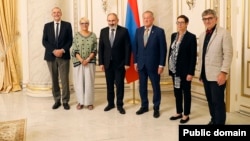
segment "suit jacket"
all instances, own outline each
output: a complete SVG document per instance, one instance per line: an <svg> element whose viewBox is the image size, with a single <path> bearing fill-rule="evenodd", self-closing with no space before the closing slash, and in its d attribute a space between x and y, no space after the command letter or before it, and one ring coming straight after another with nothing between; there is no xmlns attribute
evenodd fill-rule
<svg viewBox="0 0 250 141"><path fill-rule="evenodd" d="M150 70L156 71L154 70L158 69L159 65L164 66L166 62L167 46L165 35L165 33L163 29L159 27L153 25L151 30L149 34L148 40L146 45L144 48L144 41L143 39L145 27L144 26L137 28L135 36L135 51L134 60L137 65L138 69L140 70L145 66Z"/></svg>
<svg viewBox="0 0 250 141"><path fill-rule="evenodd" d="M179 76L186 78L187 75L189 74L194 76L195 72L195 68L197 59L197 44L196 35L193 34L188 31L187 30L183 37L180 45L179 46L178 54L176 64L176 75ZM169 49L170 49L168 57L168 62L169 60L172 49L171 47L174 42L177 35L177 33L176 32L171 35L171 44ZM169 74L172 75L173 75L172 71L169 70Z"/></svg>
<svg viewBox="0 0 250 141"><path fill-rule="evenodd" d="M54 56L53 51L56 49L64 49L65 52L62 57L64 59L70 59L70 48L72 44L73 37L72 32L72 28L70 23L69 22L61 21L60 30L58 40L58 47L55 38L54 21L51 22L47 23L44 26L42 42L44 47L45 47L45 51L44 60L51 61L55 60L56 57Z"/></svg>
<svg viewBox="0 0 250 141"><path fill-rule="evenodd" d="M225 29L217 25L212 35L208 44L205 56L205 71L206 77L208 81L217 81L217 77L220 72L222 71L228 73L229 73L230 68L232 60L233 54L232 38L230 33ZM200 47L199 50L199 63L198 61L199 66L199 70L201 70L202 62L203 46L206 33L207 32L203 32L199 37L199 43Z"/></svg>
<svg viewBox="0 0 250 141"><path fill-rule="evenodd" d="M99 65L104 65L105 69L109 68L110 62L111 59L115 68L119 68L123 67L123 69L125 65L130 66L131 48L131 46L130 37L127 29L118 25L116 30L115 37L113 44L113 46L112 48L110 43L109 36L109 27L104 27L106 28L101 29L99 41L99 54L98 52L99 58L98 56L99 61Z"/></svg>

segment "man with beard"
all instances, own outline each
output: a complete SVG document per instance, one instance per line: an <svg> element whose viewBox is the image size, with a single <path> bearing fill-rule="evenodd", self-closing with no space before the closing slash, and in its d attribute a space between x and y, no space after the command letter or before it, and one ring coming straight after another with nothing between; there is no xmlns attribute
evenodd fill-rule
<svg viewBox="0 0 250 141"><path fill-rule="evenodd" d="M124 89L124 81L126 70L129 68L130 64L131 48L131 44L129 35L128 30L124 27L118 25L119 20L116 14L114 13L110 13L107 17L108 26L102 29L101 29L99 41L99 50L98 54L100 69L105 72L106 81L107 89L107 98L108 104L105 108L104 111L108 111L116 107L115 106L114 100L115 96L114 85L116 86L116 103L117 109L121 114L125 114L125 111L123 107Z"/></svg>

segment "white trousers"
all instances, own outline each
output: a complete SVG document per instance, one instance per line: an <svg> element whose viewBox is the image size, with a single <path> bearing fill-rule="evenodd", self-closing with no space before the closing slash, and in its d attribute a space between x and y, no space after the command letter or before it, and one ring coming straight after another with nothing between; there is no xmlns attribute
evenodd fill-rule
<svg viewBox="0 0 250 141"><path fill-rule="evenodd" d="M94 89L95 71L96 67L94 63L90 63L86 66L80 65L76 67L73 67L73 77L74 87L78 103L79 103L82 105L93 105L94 103Z"/></svg>

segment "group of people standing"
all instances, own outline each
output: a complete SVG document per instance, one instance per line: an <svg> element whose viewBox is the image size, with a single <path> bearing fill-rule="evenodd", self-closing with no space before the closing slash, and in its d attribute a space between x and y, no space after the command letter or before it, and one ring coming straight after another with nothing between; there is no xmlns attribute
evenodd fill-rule
<svg viewBox="0 0 250 141"><path fill-rule="evenodd" d="M94 85L97 56L100 68L105 74L107 89L107 105L103 111L108 111L116 107L120 114L127 113L123 107L124 89L124 80L126 71L130 66L131 53L134 54L134 66L139 75L139 89L141 105L136 114L139 115L149 111L148 88L148 79L150 79L153 90L153 117L156 118L160 117L161 92L160 77L168 60L168 71L173 80L173 84L176 107L176 112L169 120L175 120L180 119L180 123L185 123L189 121L191 110L191 83L195 73L195 69L197 62L197 39L195 35L187 30L189 20L187 16L183 15L178 16L176 22L177 28L177 32L172 33L171 40L167 59L167 44L164 29L154 25L154 15L152 11L145 11L143 14L143 26L136 29L135 38L135 49L133 53L130 36L127 28L118 25L119 19L115 13L111 13L107 15L108 26L101 30L98 45L96 34L88 30L90 22L86 17L80 19L79 24L81 30L75 33L73 38L71 23L61 20L62 12L58 6L52 9L53 22L45 23L42 42L45 48L45 56L52 80L52 92L55 102L51 109L56 109L60 107L62 102L65 110L69 110L70 106L68 103L70 98L69 85L69 76L70 58L72 58L74 87L78 103L76 107L79 110L86 106L91 111L94 107ZM199 37L199 41L198 70L200 70L200 80L204 86L211 118L208 124L225 124L226 120L226 112L224 98L224 92L226 85L227 75L229 72L233 53L232 38L229 32L217 24L218 17L215 10L207 9L202 14L202 19L207 31L202 33ZM62 84L62 95L59 83L59 76Z"/></svg>

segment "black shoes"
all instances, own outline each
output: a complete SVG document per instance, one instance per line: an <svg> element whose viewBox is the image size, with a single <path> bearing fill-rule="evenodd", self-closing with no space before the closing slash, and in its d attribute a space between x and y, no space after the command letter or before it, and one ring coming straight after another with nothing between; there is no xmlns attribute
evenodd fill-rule
<svg viewBox="0 0 250 141"><path fill-rule="evenodd" d="M63 106L65 110L69 110L70 108L69 104L67 103L63 103Z"/></svg>
<svg viewBox="0 0 250 141"><path fill-rule="evenodd" d="M60 107L61 106L61 102L55 102L55 103L52 107L52 109L56 109Z"/></svg>
<svg viewBox="0 0 250 141"><path fill-rule="evenodd" d="M61 106L61 102L59 101L60 102L55 102L55 103L52 107L52 109L57 109ZM63 106L65 110L69 110L70 108L69 104L67 103L63 103Z"/></svg>
<svg viewBox="0 0 250 141"><path fill-rule="evenodd" d="M180 122L181 123L183 124L188 122L189 121L189 117L188 116L185 120L181 119Z"/></svg>
<svg viewBox="0 0 250 141"><path fill-rule="evenodd" d="M126 113L124 109L125 108L120 107L116 109L118 110L120 114L125 114Z"/></svg>
<svg viewBox="0 0 250 141"><path fill-rule="evenodd" d="M144 108L142 107L135 113L138 115L140 115L144 113L149 111L148 108ZM159 110L154 110L153 117L156 118L160 117L160 113Z"/></svg>
<svg viewBox="0 0 250 141"><path fill-rule="evenodd" d="M120 114L125 114L126 113L123 107L118 107L117 110L118 110ZM109 105L105 107L104 110L104 111L108 111L116 107L113 105L114 106Z"/></svg>
<svg viewBox="0 0 250 141"><path fill-rule="evenodd" d="M148 108L144 108L142 107L135 113L138 115L140 115L146 112L148 112Z"/></svg>
<svg viewBox="0 0 250 141"><path fill-rule="evenodd" d="M172 116L171 115L170 120L175 120L182 118L184 116L181 114L177 116ZM186 119L181 119L180 122L180 123L184 124L182 123L187 123L189 120L190 119L188 115Z"/></svg>
<svg viewBox="0 0 250 141"><path fill-rule="evenodd" d="M105 107L104 110L104 111L108 111L114 108L116 106L111 106L109 105Z"/></svg>
<svg viewBox="0 0 250 141"><path fill-rule="evenodd" d="M154 110L154 112L153 117L156 118L160 117L160 114L159 110Z"/></svg>
<svg viewBox="0 0 250 141"><path fill-rule="evenodd" d="M170 120L176 120L182 118L182 114L178 115L180 116L174 116L170 117Z"/></svg>

